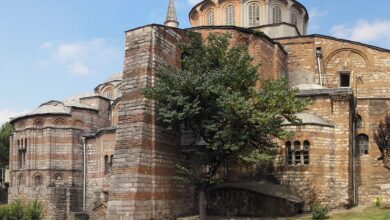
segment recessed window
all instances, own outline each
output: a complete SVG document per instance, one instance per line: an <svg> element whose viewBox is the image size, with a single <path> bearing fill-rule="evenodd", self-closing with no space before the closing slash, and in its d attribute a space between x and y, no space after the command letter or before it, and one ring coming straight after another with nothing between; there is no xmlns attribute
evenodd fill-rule
<svg viewBox="0 0 390 220"><path fill-rule="evenodd" d="M308 165L309 163L310 158L309 158L310 142L306 140L305 140L303 144L303 163L304 165Z"/></svg>
<svg viewBox="0 0 390 220"><path fill-rule="evenodd" d="M248 6L249 22L249 26L256 26L260 25L260 5L257 3L250 3Z"/></svg>
<svg viewBox="0 0 390 220"><path fill-rule="evenodd" d="M368 154L369 146L369 139L367 135L365 134L359 134L356 139L356 154L359 156L363 155L367 155Z"/></svg>
<svg viewBox="0 0 390 220"><path fill-rule="evenodd" d="M225 11L226 21L226 25L235 25L235 7L232 5L230 5L226 7Z"/></svg>
<svg viewBox="0 0 390 220"><path fill-rule="evenodd" d="M297 17L296 13L292 13L291 16L291 22L292 24L297 26L298 24L298 15Z"/></svg>
<svg viewBox="0 0 390 220"><path fill-rule="evenodd" d="M355 119L355 124L357 129L362 127L362 117L359 115L357 115Z"/></svg>
<svg viewBox="0 0 390 220"><path fill-rule="evenodd" d="M213 26L214 24L214 13L213 11L209 11L206 16L207 20L207 25L209 26Z"/></svg>
<svg viewBox="0 0 390 220"><path fill-rule="evenodd" d="M350 87L350 73L348 72L344 72L340 73L340 87Z"/></svg>
<svg viewBox="0 0 390 220"><path fill-rule="evenodd" d="M282 19L282 10L280 6L274 6L273 9L273 23L276 24L281 23Z"/></svg>
<svg viewBox="0 0 390 220"><path fill-rule="evenodd" d="M301 161L302 157L301 152L301 143L299 141L295 141L294 144L294 165L298 165L302 164Z"/></svg>
<svg viewBox="0 0 390 220"><path fill-rule="evenodd" d="M306 140L303 142L303 146L302 146L300 141L296 141L292 144L289 140L285 143L286 151L286 161L287 165L294 166L305 165L309 165L310 163L310 142Z"/></svg>
<svg viewBox="0 0 390 220"><path fill-rule="evenodd" d="M292 165L293 163L293 152L291 146L291 142L289 141L287 141L285 145L286 147L287 155L286 153L287 159L286 157L287 163L288 165Z"/></svg>

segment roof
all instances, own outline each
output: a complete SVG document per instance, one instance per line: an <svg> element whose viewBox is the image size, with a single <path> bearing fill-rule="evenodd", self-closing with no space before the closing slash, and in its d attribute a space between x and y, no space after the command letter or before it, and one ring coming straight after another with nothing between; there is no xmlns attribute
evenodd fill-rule
<svg viewBox="0 0 390 220"><path fill-rule="evenodd" d="M303 112L302 113L298 113L294 115L303 123L297 124L293 124L286 120L283 123L283 125L305 125L318 125L323 126L334 127L334 125L323 118L313 113Z"/></svg>
<svg viewBox="0 0 390 220"><path fill-rule="evenodd" d="M303 8L306 14L307 18L308 21L309 19L309 14L305 6L296 0L290 0L293 2ZM197 4L191 9L189 13L189 18L191 14L199 5L200 5L207 1L211 1L209 0L203 0Z"/></svg>
<svg viewBox="0 0 390 220"><path fill-rule="evenodd" d="M123 74L121 73L117 73L113 74L103 82L106 83L114 81L122 81L123 79Z"/></svg>
<svg viewBox="0 0 390 220"><path fill-rule="evenodd" d="M327 89L327 88L318 84L312 84L306 83L308 84L304 83L306 84L300 84L293 87L296 88L300 90L300 91L305 90L321 89Z"/></svg>
<svg viewBox="0 0 390 220"><path fill-rule="evenodd" d="M327 39L337 41L343 42L365 47L383 52L385 52L390 53L390 50L385 48L383 48L376 46L359 42L345 39L338 38L330 36L319 34L312 34L310 35L293 36L278 38L277 38L272 39L276 41L283 40L291 39L308 38L315 38L315 37Z"/></svg>
<svg viewBox="0 0 390 220"><path fill-rule="evenodd" d="M283 185L276 184L264 181L260 181L262 182L249 182L229 183L225 183L219 184L211 188L210 191L218 190L223 189L230 189L245 190L265 195L272 197L283 199L296 203L303 203L304 201L293 193L289 188Z"/></svg>
<svg viewBox="0 0 390 220"><path fill-rule="evenodd" d="M71 108L67 106L65 106L62 102L56 101L53 100L46 103L44 103L34 110L25 114L17 116L18 117L11 118L11 122L19 118L35 115L44 115L48 114L65 115L70 115L71 113Z"/></svg>
<svg viewBox="0 0 390 220"><path fill-rule="evenodd" d="M98 94L94 93L86 93L78 95L69 98L64 101L59 101L53 100L42 104L37 108L32 111L22 115L16 116L18 117L11 118L11 122L21 118L37 115L71 115L72 108L79 108L93 110L97 111L98 109L92 106L80 103L80 99L84 98L93 97L100 97Z"/></svg>

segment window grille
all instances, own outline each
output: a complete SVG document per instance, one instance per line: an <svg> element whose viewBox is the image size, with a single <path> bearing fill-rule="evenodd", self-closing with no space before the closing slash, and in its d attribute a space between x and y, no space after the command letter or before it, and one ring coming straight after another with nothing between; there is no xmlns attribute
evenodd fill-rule
<svg viewBox="0 0 390 220"><path fill-rule="evenodd" d="M249 26L256 26L260 25L260 7L258 3L251 3L248 5L249 15Z"/></svg>
<svg viewBox="0 0 390 220"><path fill-rule="evenodd" d="M282 19L282 11L280 6L274 6L273 9L273 22L274 24L281 23Z"/></svg>
<svg viewBox="0 0 390 220"><path fill-rule="evenodd" d="M226 25L235 25L235 7L232 5L230 5L226 7Z"/></svg>

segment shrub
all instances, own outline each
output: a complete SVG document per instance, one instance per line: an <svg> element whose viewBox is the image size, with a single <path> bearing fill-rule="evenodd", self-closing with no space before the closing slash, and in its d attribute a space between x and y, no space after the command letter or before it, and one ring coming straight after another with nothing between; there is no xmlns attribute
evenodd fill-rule
<svg viewBox="0 0 390 220"><path fill-rule="evenodd" d="M383 198L381 196L377 196L375 202L375 206L377 207L381 207L382 206L382 202Z"/></svg>
<svg viewBox="0 0 390 220"><path fill-rule="evenodd" d="M321 204L317 204L313 206L312 219L321 220L326 219L327 217L327 216L329 209L325 206L319 205Z"/></svg>
<svg viewBox="0 0 390 220"><path fill-rule="evenodd" d="M27 219L32 220L39 220L43 219L43 207L42 203L37 200L34 200L33 202L29 204L26 208L26 215Z"/></svg>
<svg viewBox="0 0 390 220"><path fill-rule="evenodd" d="M37 200L35 200L31 203L24 203L22 200L18 199L17 201L16 199L13 203L6 205L0 206L0 220L42 220L43 218L43 207L42 203Z"/></svg>
<svg viewBox="0 0 390 220"><path fill-rule="evenodd" d="M7 220L24 220L25 214L25 205L19 198L9 205L8 211L8 215L6 219Z"/></svg>

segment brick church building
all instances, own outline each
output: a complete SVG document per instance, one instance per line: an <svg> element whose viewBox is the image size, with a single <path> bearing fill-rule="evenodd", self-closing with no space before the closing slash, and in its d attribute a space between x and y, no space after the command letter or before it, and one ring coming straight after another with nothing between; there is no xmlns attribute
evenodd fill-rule
<svg viewBox="0 0 390 220"><path fill-rule="evenodd" d="M285 200L299 200L303 202L303 209L307 209L314 203L321 203L333 208L362 204L372 204L376 197L382 197L385 202L390 202L390 172L378 158L382 156L373 138L373 132L390 108L390 50L352 41L321 35L307 35L309 15L305 7L295 0L203 0L188 13L192 28L179 29L174 3L170 1L165 25L152 24L127 31L123 72L112 76L95 88L94 92L73 97L63 101L52 100L42 104L32 112L12 119L13 133L11 137L9 201L19 198L29 199L37 198L44 203L47 219L69 219L72 213L85 211L93 219L125 220L130 219L170 219L194 212L195 200L191 190L173 181L171 177L175 172L175 165L184 159L182 138L177 134L170 133L156 123L155 103L142 97L141 88L153 86L153 77L163 64L179 66L181 55L176 45L187 38L188 31L198 32L204 37L211 33L231 33L233 44L245 43L256 64L260 64L259 73L263 79L287 78L291 87L299 88L299 97L311 98L312 102L308 110L297 115L303 122L298 125L285 123L283 127L295 133L291 140L279 140L280 147L273 171L278 183L260 183L261 180L251 179L253 185L242 179L236 179L229 189L243 190L248 194ZM255 208L247 208L243 198L237 207L227 207L231 215L263 216L261 213L245 213L252 209L263 210L265 204L259 202ZM277 187L287 187L292 196L278 195ZM239 182L245 181L241 189Z"/></svg>

